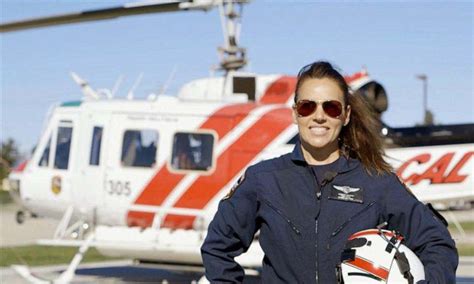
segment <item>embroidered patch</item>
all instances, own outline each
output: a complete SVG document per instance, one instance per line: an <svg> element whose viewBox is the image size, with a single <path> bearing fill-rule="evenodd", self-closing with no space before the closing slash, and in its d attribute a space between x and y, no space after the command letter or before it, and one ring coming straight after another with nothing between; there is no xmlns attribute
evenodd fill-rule
<svg viewBox="0 0 474 284"><path fill-rule="evenodd" d="M352 187L343 185L344 186L333 185L333 187L330 192L329 199L344 201L352 202L363 203L363 189L361 188Z"/></svg>
<svg viewBox="0 0 474 284"><path fill-rule="evenodd" d="M245 177L245 171L244 174L241 176L239 178L236 183L236 184L233 185L231 189L222 199L222 200L226 200L232 197L235 192L237 189L241 184L244 181Z"/></svg>

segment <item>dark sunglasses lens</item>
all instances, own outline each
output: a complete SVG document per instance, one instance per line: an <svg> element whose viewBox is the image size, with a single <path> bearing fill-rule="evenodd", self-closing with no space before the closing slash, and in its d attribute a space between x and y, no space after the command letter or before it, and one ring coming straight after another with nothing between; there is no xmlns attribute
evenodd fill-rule
<svg viewBox="0 0 474 284"><path fill-rule="evenodd" d="M311 114L315 111L317 105L316 102L312 101L299 101L297 104L296 109L298 114L302 116L307 116Z"/></svg>
<svg viewBox="0 0 474 284"><path fill-rule="evenodd" d="M323 109L326 114L334 118L338 117L342 112L342 106L340 102L336 101L327 101L323 103Z"/></svg>

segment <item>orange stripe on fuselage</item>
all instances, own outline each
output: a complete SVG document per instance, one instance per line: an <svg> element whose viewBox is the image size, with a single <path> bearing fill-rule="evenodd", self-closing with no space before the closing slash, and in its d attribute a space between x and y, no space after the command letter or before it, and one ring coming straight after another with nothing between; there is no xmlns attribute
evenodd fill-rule
<svg viewBox="0 0 474 284"><path fill-rule="evenodd" d="M294 92L296 84L296 77L284 76L278 79L271 84L267 89L262 97L261 96L260 102L266 104L285 104L290 98Z"/></svg>
<svg viewBox="0 0 474 284"><path fill-rule="evenodd" d="M160 206L163 202L183 178L186 174L171 173L168 169L165 163L147 185L134 202L134 204L156 206ZM217 132L218 139L222 139L227 134L245 118L257 105L253 103L241 104L226 106L218 110L207 119L198 129L211 129ZM127 215L127 222L128 226L134 226L147 227L152 225L153 220L155 213L135 211L130 211Z"/></svg>
<svg viewBox="0 0 474 284"><path fill-rule="evenodd" d="M280 108L271 111L263 116L237 140L221 154L217 161L216 171L211 175L199 177L174 205L174 207L200 209L204 208L215 195L223 188L268 145L284 130L292 123L291 110L288 108ZM163 226L174 228L191 228L196 216L168 215L164 221Z"/></svg>

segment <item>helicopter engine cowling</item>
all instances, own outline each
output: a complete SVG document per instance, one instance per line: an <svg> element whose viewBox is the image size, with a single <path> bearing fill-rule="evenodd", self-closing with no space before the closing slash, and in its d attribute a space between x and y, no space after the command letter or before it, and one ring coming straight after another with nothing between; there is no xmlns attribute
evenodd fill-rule
<svg viewBox="0 0 474 284"><path fill-rule="evenodd" d="M383 112L387 110L388 106L388 99L387 94L384 87L379 83L375 81L370 81L354 91L354 95L360 95L366 99L366 100L376 113L380 116Z"/></svg>

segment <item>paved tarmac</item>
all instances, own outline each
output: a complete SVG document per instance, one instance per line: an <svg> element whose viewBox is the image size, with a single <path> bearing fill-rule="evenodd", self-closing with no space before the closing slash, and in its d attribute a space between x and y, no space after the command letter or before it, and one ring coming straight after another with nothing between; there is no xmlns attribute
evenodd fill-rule
<svg viewBox="0 0 474 284"><path fill-rule="evenodd" d="M178 270L155 266L156 267L134 265L132 261L116 261L112 262L86 264L82 265L76 270L76 274L71 284L88 283L164 283L168 284L177 283L187 283L196 284L203 276L202 270ZM33 268L32 271L37 277L41 277L45 279L52 280L56 279L62 271L66 270L66 266L50 266ZM17 275L17 273L11 268L0 269L0 275L1 283L18 284L27 283L24 279ZM244 279L244 284L253 284L260 283L259 277L255 276L249 276Z"/></svg>
<svg viewBox="0 0 474 284"><path fill-rule="evenodd" d="M130 259L126 261L101 263L93 264L84 264L80 266L74 279L73 283L190 283L194 283L203 276L201 271L178 271L162 268L138 266L134 265ZM18 208L16 204L0 205L0 246L16 246L34 244L37 239L47 238L51 238L58 222L59 221L43 218L29 219L22 225L18 225L15 221L15 214ZM457 274L458 276L457 283L474 283L474 256L461 258ZM36 267L31 270L39 276L51 279L57 278L60 272L67 268L64 266L46 266L44 267ZM11 268L2 268L0 271L0 283L28 283ZM456 211L452 213L442 212L451 223L454 217L460 222L474 220L474 209L462 211ZM474 234L472 233L465 235L453 228L453 237L457 243L465 243L474 244ZM248 277L245 283L258 283L258 277Z"/></svg>
<svg viewBox="0 0 474 284"><path fill-rule="evenodd" d="M82 265L76 270L76 274L71 284L88 283L163 283L161 284L184 283L197 284L203 275L201 271L181 271L165 268L133 265L132 261L122 261L118 262L111 262L87 264ZM61 272L65 270L67 266L48 266L46 267L40 267L32 268L32 272L38 277L45 279L52 280L57 279ZM28 282L22 278L11 268L0 269L0 283L22 284ZM474 283L474 277L464 276L458 276L456 280L456 284L461 284ZM257 276L247 276L244 280L243 284L253 284L260 283L260 278ZM474 258L470 260L471 270L474 264Z"/></svg>
<svg viewBox="0 0 474 284"><path fill-rule="evenodd" d="M15 218L16 213L19 209L18 205L11 203L9 204L4 204L0 205L0 247L27 245L34 244L37 239L52 238L57 225L59 221L45 218L26 219L25 223L21 225L16 223Z"/></svg>

